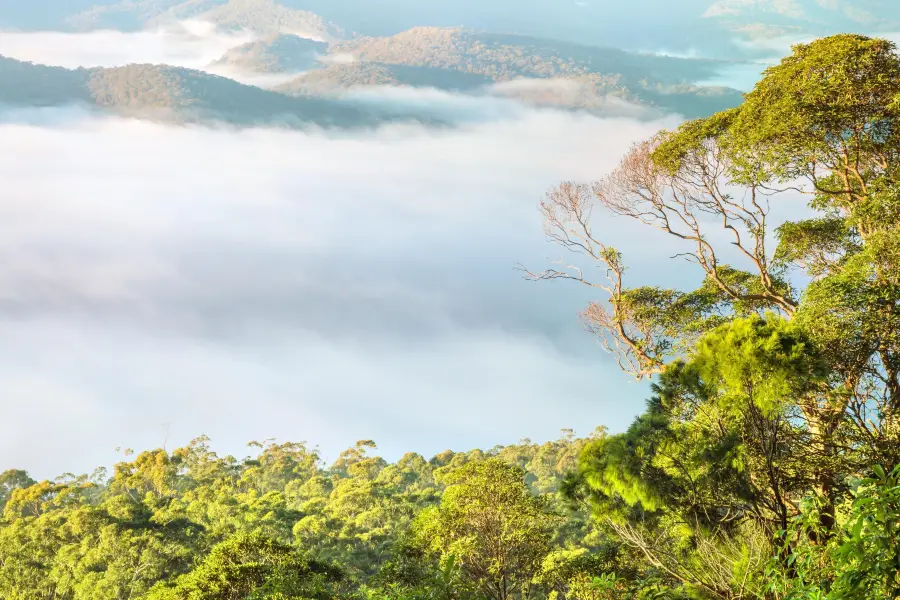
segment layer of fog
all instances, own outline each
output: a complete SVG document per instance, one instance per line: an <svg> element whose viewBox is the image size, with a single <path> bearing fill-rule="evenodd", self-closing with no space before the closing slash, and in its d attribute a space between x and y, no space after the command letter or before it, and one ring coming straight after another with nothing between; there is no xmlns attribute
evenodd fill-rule
<svg viewBox="0 0 900 600"><path fill-rule="evenodd" d="M613 117L628 117L638 119L661 118L665 111L632 103L613 94L597 96L592 86L577 81L557 78L543 79L534 79L525 78L492 84L485 89L488 94L496 97L518 100L538 106L579 106L589 101L592 111Z"/></svg>
<svg viewBox="0 0 900 600"><path fill-rule="evenodd" d="M575 315L590 296L576 286L525 283L513 266L520 261L539 269L560 253L544 243L536 205L546 189L564 179L590 179L609 169L632 142L674 122L642 122L536 110L441 131L402 125L364 134L181 128L53 110L6 114L0 129L4 191L0 203L0 335L5 341L0 363L6 417L0 425L0 464L29 468L44 476L110 462L114 446L155 447L163 442L164 423L171 423L170 447L206 432L220 449L240 453L243 442L268 436L319 443L329 457L361 438L375 438L389 457L410 449L426 453L511 442L522 436L548 440L563 426L587 432L600 423L621 429L641 407L646 388L630 384L581 327ZM608 229L640 269L646 232L620 223ZM669 264L651 270L674 282ZM655 243L653 250L674 254L676 249Z"/></svg>
<svg viewBox="0 0 900 600"><path fill-rule="evenodd" d="M162 64L200 70L261 87L276 87L296 78L300 73L261 74L243 71L227 65L214 65L227 51L257 39L254 33L247 31L229 31L216 28L213 24L201 21L180 21L151 29L134 32L103 30L76 33L51 31L38 32L0 31L0 55L35 63L68 68L118 67L130 64Z"/></svg>
<svg viewBox="0 0 900 600"><path fill-rule="evenodd" d="M69 68L114 67L137 63L166 64L202 70L230 49L253 40L253 35L245 31L223 31L208 23L197 21L183 21L164 27L139 32L123 32L112 30L102 30L78 33L49 31L43 32L27 32L7 31L0 33L0 55L36 63Z"/></svg>

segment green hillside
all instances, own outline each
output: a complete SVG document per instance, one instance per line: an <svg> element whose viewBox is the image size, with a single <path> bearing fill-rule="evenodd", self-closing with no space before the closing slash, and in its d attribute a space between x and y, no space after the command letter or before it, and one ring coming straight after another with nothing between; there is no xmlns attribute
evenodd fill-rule
<svg viewBox="0 0 900 600"><path fill-rule="evenodd" d="M230 79L188 69L156 65L135 65L106 69L102 68L73 70L37 65L0 57L0 103L16 106L54 106L78 104L114 113L177 122L210 122L221 121L237 125L276 124L291 126L316 125L342 127L370 126L390 117L385 114L375 115L330 99L297 98L241 84Z"/></svg>
<svg viewBox="0 0 900 600"><path fill-rule="evenodd" d="M328 44L289 34L275 34L231 49L221 58L214 62L212 66L225 66L248 72L265 73L278 73L303 71L318 65L317 58L327 50Z"/></svg>

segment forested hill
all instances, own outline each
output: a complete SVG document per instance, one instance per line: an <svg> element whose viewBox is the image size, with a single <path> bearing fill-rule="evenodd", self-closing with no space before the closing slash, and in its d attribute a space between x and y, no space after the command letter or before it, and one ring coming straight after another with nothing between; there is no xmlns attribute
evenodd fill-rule
<svg viewBox="0 0 900 600"><path fill-rule="evenodd" d="M597 73L606 74L618 73L630 85L645 79L667 83L673 83L712 78L723 65L717 61L632 53L610 48L596 47L517 35L492 33L461 28L416 27L393 36L384 38L362 38L333 45L330 51L336 54L350 54L362 61L456 69L484 75L499 81L522 77L543 78Z"/></svg>
<svg viewBox="0 0 900 600"><path fill-rule="evenodd" d="M331 46L292 35L273 35L232 49L210 67L248 74L290 73L310 69L295 79L273 89L264 89L203 71L166 65L136 64L113 68L67 69L38 65L0 56L0 105L39 107L79 104L119 114L179 123L225 123L241 126L263 125L361 127L400 120L436 123L441 116L389 103L360 103L343 93L354 88L385 85L429 87L481 97L493 95L530 104L609 115L623 112L646 117L675 112L687 116L703 116L738 105L742 93L730 88L699 85L693 82L712 76L724 65L718 62L649 56L516 36L500 36L455 29L419 28L391 38L368 38Z"/></svg>
<svg viewBox="0 0 900 600"><path fill-rule="evenodd" d="M0 475L0 558L0 598L114 600L122 598L158 598L194 598L171 591L202 575L205 557L219 543L243 544L241 552L276 552L289 546L301 549L310 565L326 565L336 580L326 586L335 594L370 593L427 577L428 564L417 560L409 541L414 520L439 502L449 478L474 466L505 465L513 472L514 486L543 502L538 529L550 533L540 557L563 563L603 550L604 561L613 559L608 542L583 511L570 509L556 494L565 476L575 468L581 448L604 433L599 429L592 438L577 439L567 430L559 440L538 445L526 440L516 445L466 452L444 452L428 459L412 452L392 463L378 457L374 442L363 441L342 453L332 465L325 465L316 451L301 443L252 443L256 455L243 459L215 454L204 437L174 451L154 450L127 458L109 473L100 468L89 476L66 475L53 481L33 482L26 472L11 470ZM566 575L548 567L547 586ZM206 595L197 598L242 598L246 596Z"/></svg>
<svg viewBox="0 0 900 600"><path fill-rule="evenodd" d="M697 84L715 77L731 64L715 60L689 59L635 53L517 35L497 34L460 28L417 27L390 37L357 39L331 45L324 60L329 66L309 72L279 89L289 93L314 95L347 88L376 84L424 86L456 91L474 90L495 84L494 93L533 104L607 112L611 101L623 101L632 105L690 116L703 116L739 104L742 94L735 89Z"/></svg>
<svg viewBox="0 0 900 600"><path fill-rule="evenodd" d="M217 66L227 66L249 72L272 73L294 73L317 66L318 54L325 51L327 44L288 34L276 34L233 48L213 64Z"/></svg>
<svg viewBox="0 0 900 600"><path fill-rule="evenodd" d="M19 107L42 107L68 105L80 105L117 114L180 123L203 122L223 122L236 125L252 125L275 124L299 127L311 124L338 127L361 127L374 125L393 118L389 111L365 111L333 99L288 96L199 71L163 65L130 65L122 67L71 70L28 63L0 56L0 104Z"/></svg>

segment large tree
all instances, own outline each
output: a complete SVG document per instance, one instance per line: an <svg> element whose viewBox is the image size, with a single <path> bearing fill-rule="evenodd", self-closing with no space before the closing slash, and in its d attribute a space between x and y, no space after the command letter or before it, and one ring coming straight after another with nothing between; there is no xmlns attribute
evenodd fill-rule
<svg viewBox="0 0 900 600"><path fill-rule="evenodd" d="M555 518L550 511L546 498L533 495L525 483L525 472L495 457L482 461L472 462L451 471L443 477L447 486L439 506L422 512L416 523L417 535L427 548L447 560L457 561L467 580L486 597L496 600L528 597L528 589L550 549Z"/></svg>
<svg viewBox="0 0 900 600"><path fill-rule="evenodd" d="M900 459L900 70L900 59L892 42L855 35L839 35L796 46L792 54L768 70L739 107L687 123L634 146L615 170L592 184L566 182L550 192L542 205L548 238L581 257L529 276L536 280L569 279L604 293L584 311L584 319L628 373L638 378L659 377L658 397L635 427L648 435L604 439L583 455L580 489L601 506L665 512L691 529L693 543L705 536L719 536L743 521L776 532L802 511L805 496L814 499L818 523L807 530L814 543L825 544L839 527L836 507L849 498L853 479L877 462L893 465ZM698 288L629 287L624 255L604 241L605 216L630 219L672 237L685 248L678 256L698 268L703 281ZM809 203L803 218L790 220L790 204L805 196ZM590 272L606 274L598 280L587 277ZM719 585L722 598L733 593Z"/></svg>

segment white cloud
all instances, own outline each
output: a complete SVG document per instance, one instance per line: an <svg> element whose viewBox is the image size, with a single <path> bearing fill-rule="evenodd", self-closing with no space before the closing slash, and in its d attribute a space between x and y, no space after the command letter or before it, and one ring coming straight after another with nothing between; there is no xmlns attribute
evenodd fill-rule
<svg viewBox="0 0 900 600"><path fill-rule="evenodd" d="M51 31L39 32L0 31L0 55L31 62L69 68L114 67L137 63L166 64L202 70L230 49L253 40L253 35L245 31L219 31L214 25L199 21L182 21L152 30L136 32L123 32L112 30L100 30L81 33L72 33Z"/></svg>
<svg viewBox="0 0 900 600"><path fill-rule="evenodd" d="M520 437L549 438L566 425L587 432L600 423L621 428L642 406L644 387L631 386L581 329L575 316L588 297L581 288L525 283L512 268L518 260L540 267L557 252L543 242L536 205L545 190L563 179L591 179L612 167L630 143L673 121L649 123L522 109L517 114L449 129L395 126L365 133L181 128L53 110L8 114L0 127L0 177L5 183L0 202L0 371L5 419L0 427L0 465L30 468L42 477L110 462L114 446L153 447L163 442L163 423L171 423L170 446L207 432L224 451L241 452L242 442L271 435L321 444L329 457L359 438L375 438L389 457L411 448L426 453L513 441ZM639 266L646 241L639 229L618 223L607 231Z"/></svg>
<svg viewBox="0 0 900 600"><path fill-rule="evenodd" d="M533 114L533 110L516 101L505 98L476 95L455 94L433 88L417 88L410 86L372 86L353 87L341 93L341 99L365 105L376 107L382 110L399 110L405 114L413 114L438 118L452 122L493 122L498 120L517 119Z"/></svg>
<svg viewBox="0 0 900 600"><path fill-rule="evenodd" d="M321 56L318 60L325 64L354 64L360 60L352 53L335 53Z"/></svg>
<svg viewBox="0 0 900 600"><path fill-rule="evenodd" d="M540 106L553 106L557 107L584 106L607 116L615 116L647 119L660 116L661 111L630 102L613 94L598 94L589 81L583 81L559 78L545 79L522 78L493 84L486 89L495 96L520 100Z"/></svg>
<svg viewBox="0 0 900 600"><path fill-rule="evenodd" d="M200 70L216 75L234 80L244 84L269 89L275 88L291 82L305 73L300 71L294 72L272 73L257 73L227 65L210 65Z"/></svg>
<svg viewBox="0 0 900 600"><path fill-rule="evenodd" d="M776 35L763 37L761 36L749 38L737 38L737 44L747 49L758 53L763 52L770 53L769 56L759 60L759 62L770 64L774 64L781 60L781 58L790 54L794 45L808 43L816 39L815 36L804 35L806 36Z"/></svg>
<svg viewBox="0 0 900 600"><path fill-rule="evenodd" d="M235 80L245 84L266 88L276 87L297 78L302 73L263 74L248 72L226 65L213 64L230 50L256 39L256 35L249 31L220 30L212 23L196 20L173 21L153 29L135 32L124 32L112 30L99 30L75 33L51 31L39 32L22 32L14 31L0 32L0 55L36 63L69 68L116 67L132 64L164 64L200 70Z"/></svg>
<svg viewBox="0 0 900 600"><path fill-rule="evenodd" d="M711 5L702 16L706 18L751 16L757 13L768 13L798 19L806 18L806 14L802 5L795 0L719 0Z"/></svg>

